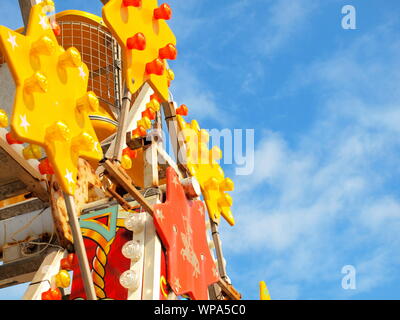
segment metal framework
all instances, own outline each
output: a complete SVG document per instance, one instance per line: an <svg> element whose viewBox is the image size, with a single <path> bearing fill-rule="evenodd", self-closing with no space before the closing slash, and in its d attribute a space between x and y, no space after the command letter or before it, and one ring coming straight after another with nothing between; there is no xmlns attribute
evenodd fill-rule
<svg viewBox="0 0 400 320"><path fill-rule="evenodd" d="M90 19L73 19L72 15L61 16L57 21L61 29L58 41L65 48L74 47L81 53L82 59L89 69L89 84L88 89L97 95L104 110L114 116L115 120L110 118L106 119L100 115L90 115L91 120L111 121L119 130L105 140L110 144L105 160L98 169L112 184L106 189L116 201L112 202L105 197L101 201L100 208L109 208L117 202L125 211L129 211L132 203L128 203L127 194L146 212L145 232L134 236L134 240L142 243L142 260L138 263L132 263L131 270L135 268L143 280L140 291L129 291L128 299L158 299L160 295L160 272L162 245L153 224L154 212L153 205L161 200L166 188L161 182L165 168L158 163L161 158L176 171L181 181L189 176L187 169L181 161L186 147L179 137L179 129L176 119L176 105L173 101L162 104L162 109L156 113L156 120L151 129L156 133L162 130L162 112L165 118L176 161L164 150L162 142L153 135L143 152L150 161L144 163L143 190L137 187L132 179L121 166L121 160L123 147L134 143L127 134L140 118L153 92L146 83L134 96L123 86L121 72L122 67L121 56L121 49L114 37L101 23L91 23ZM59 268L60 260L68 254L60 246L58 251L53 250L41 252L40 256L33 256L30 262L17 261L15 266L19 266L21 272L10 272L17 270L11 266L0 266L0 287L34 280L24 297L26 299L40 299L40 295L47 287L52 278ZM3 153L10 158L10 166L18 169L18 179L10 180L8 175L4 178L0 173L0 200L7 198L15 192L19 195L32 191L39 199L34 198L29 201L31 212L34 206L47 208L47 195L46 186L39 180L23 158L7 145L0 145L0 160ZM83 207L77 207L75 198L64 193L63 198L73 235L76 254L77 253L87 298L96 300L95 287L101 289L101 283L93 281L78 220L79 215L99 210L99 202L86 203ZM217 223L210 221L212 239L214 243L220 277L219 282L209 288L209 297L216 299L240 299L241 295L232 286L226 272ZM30 7L41 0L19 0L25 24ZM2 208L0 212L0 220L10 218L9 208ZM157 187L156 197L145 196ZM30 211L23 207L21 213L12 213L16 216L25 214ZM5 62L0 54L0 64ZM169 299L177 299L172 293ZM105 4L108 0L100 0Z"/></svg>

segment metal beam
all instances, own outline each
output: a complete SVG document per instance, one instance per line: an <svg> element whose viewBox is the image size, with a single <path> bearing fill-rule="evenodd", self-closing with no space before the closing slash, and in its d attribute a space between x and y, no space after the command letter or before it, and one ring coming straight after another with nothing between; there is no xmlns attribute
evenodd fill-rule
<svg viewBox="0 0 400 320"><path fill-rule="evenodd" d="M180 168L184 171L185 177L189 176L188 175L185 169L184 165L186 161L186 158L183 150L185 150L184 142L180 136L180 130L176 119L175 102L166 102L162 104L162 105L167 126L170 137L170 142L172 146L174 155L176 159L176 161Z"/></svg>
<svg viewBox="0 0 400 320"><path fill-rule="evenodd" d="M0 266L0 289L3 288L32 281L33 278L36 272L40 267L49 252L48 251L41 254L36 255L28 258L19 260L15 262L4 264Z"/></svg>
<svg viewBox="0 0 400 320"><path fill-rule="evenodd" d="M23 194L28 193L26 185L21 181L17 180L6 184L0 185L0 201L7 199L9 199Z"/></svg>
<svg viewBox="0 0 400 320"><path fill-rule="evenodd" d="M140 191L135 188L131 179L124 171L120 166L113 163L108 159L103 165L109 176L114 182L118 184L128 192L144 209L147 212L152 216L154 216L154 212L153 208L147 201L140 192Z"/></svg>
<svg viewBox="0 0 400 320"><path fill-rule="evenodd" d="M20 155L10 147L5 145L7 143L0 139L0 185L4 186L8 184L19 180L25 185L28 192L33 192L35 196L41 199L42 201L47 202L49 201L49 197L43 183L39 179L39 172L35 172L28 162L24 159L22 159ZM4 149L7 148L8 150Z"/></svg>
<svg viewBox="0 0 400 320"><path fill-rule="evenodd" d="M34 198L26 201L25 201L12 205L0 209L0 221L16 217L25 214L39 210L47 208L49 205L36 198Z"/></svg>
<svg viewBox="0 0 400 320"><path fill-rule="evenodd" d="M85 290L87 300L97 300L91 272L82 235L79 223L74 197L65 193L64 194L65 202L72 233L74 242L75 253L77 254L79 265L81 272Z"/></svg>
<svg viewBox="0 0 400 320"><path fill-rule="evenodd" d="M221 279L218 281L218 285L221 289L228 299L229 300L240 300L242 299L242 295L230 284L225 281L226 280Z"/></svg>
<svg viewBox="0 0 400 320"><path fill-rule="evenodd" d="M224 264L224 258L223 254L221 241L219 232L218 223L217 225L214 221L210 220L212 235L214 243L217 256L218 267L219 271L220 277L225 280L227 279L227 275L226 268Z"/></svg>
<svg viewBox="0 0 400 320"><path fill-rule="evenodd" d="M29 20L30 11L32 7L32 1L30 0L18 0L20 7L21 13L25 28L28 24Z"/></svg>
<svg viewBox="0 0 400 320"><path fill-rule="evenodd" d="M123 150L126 143L125 140L126 132L128 121L128 116L130 108L132 95L129 90L125 88L124 96L122 102L122 107L120 115L119 123L114 149L113 159L119 161L121 161Z"/></svg>

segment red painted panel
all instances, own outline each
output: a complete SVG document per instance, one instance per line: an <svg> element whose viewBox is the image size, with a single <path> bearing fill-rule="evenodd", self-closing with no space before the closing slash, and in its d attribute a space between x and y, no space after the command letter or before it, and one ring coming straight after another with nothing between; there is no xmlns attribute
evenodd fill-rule
<svg viewBox="0 0 400 320"><path fill-rule="evenodd" d="M218 274L217 269L211 255L206 236L205 209L203 202L197 200L191 201L187 200L184 190L173 168L169 167L167 170L167 199L165 203L154 206L154 224L167 252L167 270L168 282L175 294L179 296L186 294L192 299L197 300L204 300L208 299L208 286L218 281Z"/></svg>
<svg viewBox="0 0 400 320"><path fill-rule="evenodd" d="M94 276L94 280L97 290L104 293L103 299L126 300L129 291L120 285L119 280L121 274L130 268L131 261L122 255L122 246L128 241L132 240L132 232L122 228L117 231L116 236L107 255L106 254L107 259L104 261L104 252L100 252L101 248L94 240L85 237L84 240L91 270L95 264L96 275ZM75 257L74 266L75 266L73 270L74 274L72 286L71 300L78 299L86 299L78 263L76 256ZM104 282L102 283L101 278Z"/></svg>

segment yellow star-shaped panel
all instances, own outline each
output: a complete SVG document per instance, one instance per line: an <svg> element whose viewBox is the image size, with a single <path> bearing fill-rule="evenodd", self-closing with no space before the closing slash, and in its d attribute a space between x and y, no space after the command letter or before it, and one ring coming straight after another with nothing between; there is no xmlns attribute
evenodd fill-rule
<svg viewBox="0 0 400 320"><path fill-rule="evenodd" d="M158 7L157 0L110 0L103 8L103 18L107 26L118 41L122 49L123 63L123 72L126 85L133 95L147 80L151 86L161 99L169 102L169 83L174 77L172 72L166 68L166 59L174 60L176 57L176 38L166 22L171 16L170 8L165 4Z"/></svg>
<svg viewBox="0 0 400 320"><path fill-rule="evenodd" d="M196 178L200 184L210 217L214 222L219 223L221 214L232 227L235 222L231 209L233 202L232 198L226 191L234 191L234 184L232 180L225 177L225 173L217 161L222 158L222 152L218 147L214 147L210 150L208 149L209 135L207 131L200 128L198 123L194 120L188 125L181 115L177 115L179 126L184 139L187 151L186 156L187 164L190 174Z"/></svg>
<svg viewBox="0 0 400 320"><path fill-rule="evenodd" d="M5 57L16 84L16 91L11 125L13 133L20 140L44 147L63 191L73 195L75 190L77 173L78 157L97 161L102 159L102 151L87 113L98 109L99 102L95 94L87 91L89 74L87 66L82 62L80 53L74 48L64 49L59 45L52 29L47 15L49 8L54 8L54 3L48 0L32 7L26 34L22 35L0 25L0 48Z"/></svg>
<svg viewBox="0 0 400 320"><path fill-rule="evenodd" d="M259 288L260 294L260 300L271 300L271 297L267 286L265 282L263 281L262 280L259 284L260 290Z"/></svg>

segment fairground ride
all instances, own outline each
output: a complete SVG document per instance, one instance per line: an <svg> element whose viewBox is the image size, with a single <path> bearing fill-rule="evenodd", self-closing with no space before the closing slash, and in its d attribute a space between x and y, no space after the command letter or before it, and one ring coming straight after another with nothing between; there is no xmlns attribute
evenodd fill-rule
<svg viewBox="0 0 400 320"><path fill-rule="evenodd" d="M235 222L231 211L234 182L226 176L218 162L223 152L217 147L209 148L209 134L194 120L187 123L188 109L184 104L178 107L168 89L175 76L167 62L177 58L176 39L166 22L173 16L169 4L158 4L156 0L103 0L102 18L86 12L70 11L55 13L55 3L50 0L19 0L25 26L16 31L0 26L0 208L0 288L30 283L22 299L33 300L88 299L143 300L182 299L205 300L236 300L241 298L227 274L219 232L221 217L233 226ZM163 129L168 132L168 138L173 150L172 155L166 152ZM270 299L265 283L260 283L261 299Z"/></svg>

